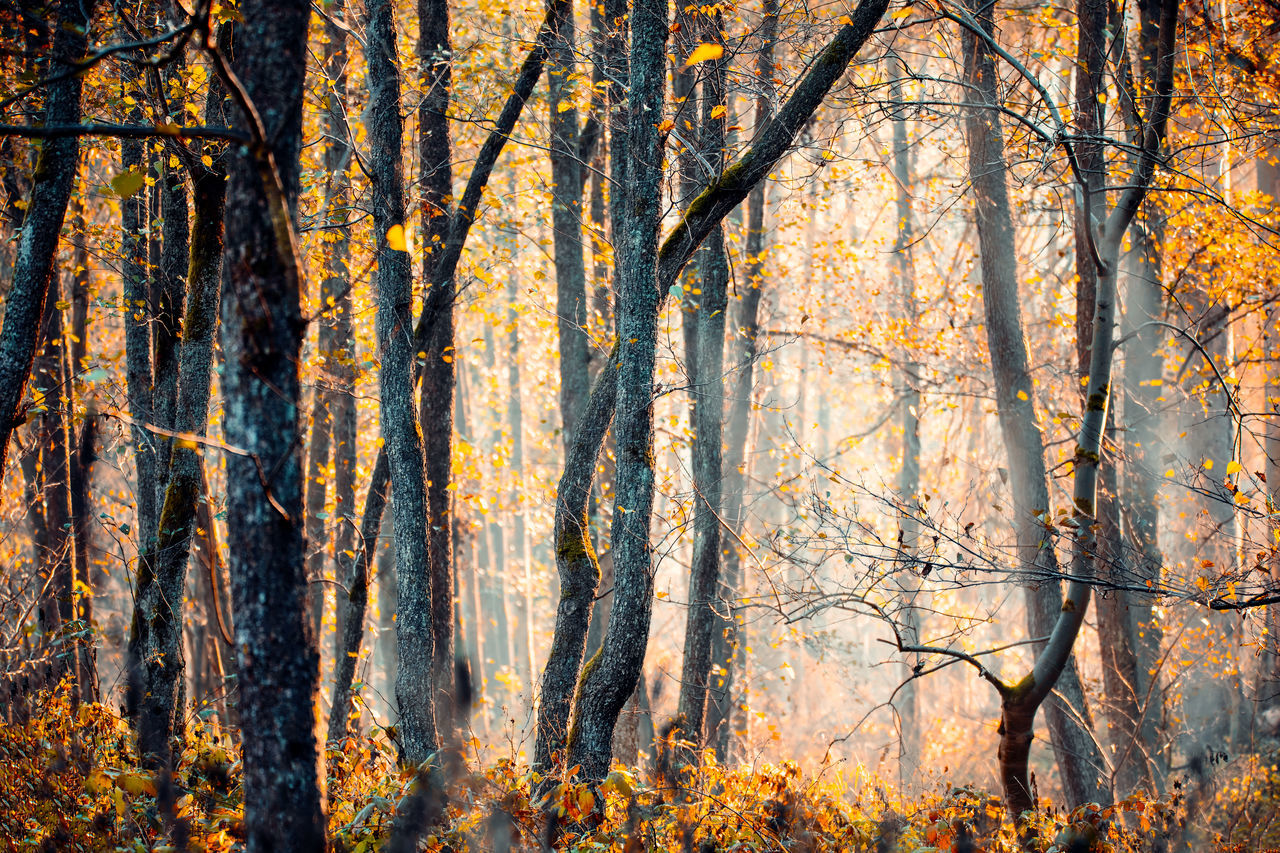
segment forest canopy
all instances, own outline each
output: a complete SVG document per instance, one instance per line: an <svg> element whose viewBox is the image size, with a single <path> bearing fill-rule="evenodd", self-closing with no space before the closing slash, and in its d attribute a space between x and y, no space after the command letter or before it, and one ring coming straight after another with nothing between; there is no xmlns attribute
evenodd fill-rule
<svg viewBox="0 0 1280 853"><path fill-rule="evenodd" d="M1268 1L1080 0L1068 6L950 0L669 4L663 0L321 0L0 0L0 839L31 850L1264 850L1280 843L1280 9Z"/></svg>

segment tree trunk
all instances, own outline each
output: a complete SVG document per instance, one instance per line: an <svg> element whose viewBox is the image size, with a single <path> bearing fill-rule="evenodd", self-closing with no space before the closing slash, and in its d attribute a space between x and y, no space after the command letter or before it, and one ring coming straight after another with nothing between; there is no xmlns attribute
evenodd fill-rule
<svg viewBox="0 0 1280 853"><path fill-rule="evenodd" d="M915 348L909 345L899 354L902 366L897 380L902 434L902 452L898 483L899 525L899 544L906 569L902 583L906 601L902 610L903 632L914 645L919 641L921 616L914 604L920 584L916 577L916 552L921 529L920 518L924 508L920 504L920 414L922 402L920 387L921 366L914 356ZM893 272L902 302L901 311L905 334L910 335L918 326L919 314L915 296L915 271L913 259L914 219L912 208L913 179L908 138L907 105L903 98L902 83L905 68L900 57L891 57L890 97L895 111L892 126L893 173L896 186L897 231L892 262ZM906 681L899 692L897 707L901 730L899 781L905 791L916 785L921 757L921 722L913 667L920 661L903 661Z"/></svg>
<svg viewBox="0 0 1280 853"><path fill-rule="evenodd" d="M203 451L195 441L172 441L171 457L166 462L166 489L154 544L144 550L139 567L133 630L129 647L131 677L139 681L137 725L140 751L150 765L159 769L169 765L172 738L182 739L180 691L185 663L182 646L182 609L187 565L202 492ZM225 183L223 172L210 170L195 180L195 218L191 232L189 274L190 288L182 330L171 428L180 434L205 435L222 272Z"/></svg>
<svg viewBox="0 0 1280 853"><path fill-rule="evenodd" d="M295 232L309 3L287 2L242 4L241 43L252 48L239 51L234 65L245 96L256 106L253 122L240 110L234 111L235 124L255 141L249 148L233 149L225 210L227 290L222 301L222 347L224 355L225 434L227 443L243 452L227 454L227 531L239 660L246 840L250 853L291 849L324 851L327 847L321 795L322 757L316 746L315 696L318 682L318 656L307 613L299 368L304 330Z"/></svg>
<svg viewBox="0 0 1280 853"><path fill-rule="evenodd" d="M4 323L0 335L0 471L4 470L11 434L24 417L21 408L32 369L40 325L54 273L54 262L68 203L79 166L79 139L73 136L44 139L37 162L18 246L12 282L5 300ZM61 0L57 6L50 70L58 79L47 87L43 122L47 125L68 125L80 122L82 76L67 72L67 67L85 56L91 19L95 4L92 0Z"/></svg>
<svg viewBox="0 0 1280 853"><path fill-rule="evenodd" d="M65 340L62 319L60 278L56 275L51 278L39 333L42 342L34 363L32 383L32 404L39 417L35 435L38 446L40 497L43 507L44 547L40 562L42 577L47 577L39 607L39 622L52 656L51 687L65 676L70 678L70 693L78 698L80 693L77 681L80 640L75 637L85 629L76 625L75 585L76 545L71 525L70 454L68 427L69 399L62 394L67 386Z"/></svg>
<svg viewBox="0 0 1280 853"><path fill-rule="evenodd" d="M349 164L351 152L345 116L347 86L345 29L329 20L326 24L326 73L332 87L328 97L326 120L329 143L326 149L326 169L331 179L329 213L338 237L329 242L328 273L322 289L327 287L334 301L327 309L322 328L329 329L330 350L325 353L325 373L331 385L329 411L332 421L332 465L334 472L335 529L332 546L338 581L345 584L346 596L340 586L335 593L336 630L335 661L350 657L352 665L357 663L365 626L364 616L371 564L386 501L386 474L371 479L384 485L368 497L376 506L365 506L359 546L357 540L356 491L358 425L355 392L357 379L352 297L349 274L350 241L346 210L350 200ZM344 0L335 0L329 9L331 19L344 12ZM340 683L337 672L340 663L335 663L335 684Z"/></svg>
<svg viewBox="0 0 1280 853"><path fill-rule="evenodd" d="M759 306L766 278L764 270L767 236L765 224L768 182L761 179L748 194L743 288L735 318L736 362L737 372L732 388L725 429L725 445L723 498L725 523L735 540L724 552L722 597L729 603L714 634L713 658L721 676L712 683L706 723L707 741L714 744L721 762L727 762L734 730L732 722L736 679L745 680L745 672L735 670L735 658L746 660L740 652L741 601L745 588L740 539L745 529L745 492L749 477L747 448L750 442L759 326ZM757 60L757 75L760 87L755 106L757 128L767 125L772 114L774 57L778 36L778 2L765 0L761 26L761 48Z"/></svg>
<svg viewBox="0 0 1280 853"><path fill-rule="evenodd" d="M694 323L696 351L686 354L691 367L693 395L691 417L694 433L691 450L694 493L694 537L684 651L678 711L685 739L700 746L706 745L705 712L711 676L713 638L727 604L721 587L722 437L724 410L724 333L729 271L722 224L715 226L705 241L699 266L701 294L685 294L691 308L684 321ZM717 180L723 167L727 119L726 62L723 56L703 71L701 149ZM723 46L723 17L719 11L708 14L702 24L701 40Z"/></svg>
<svg viewBox="0 0 1280 853"><path fill-rule="evenodd" d="M519 279L515 230L507 232L511 256L507 289L508 395L507 414L512 443L511 464L512 482L509 505L514 514L513 535L513 550L520 566L520 616L521 636L516 639L521 651L522 677L532 698L537 677L534 641L533 570L525 506L527 502L525 484L524 437L520 354L519 303Z"/></svg>
<svg viewBox="0 0 1280 853"><path fill-rule="evenodd" d="M1019 305L1016 258L1007 188L1003 137L999 121L996 71L990 47L975 34L964 34L966 79L971 86L965 118L979 238L987 334L997 395L997 408L1009 462L1017 544L1023 569L1039 582L1028 588L1027 603L1030 634L1036 638L1054 633L1064 611L1055 549L1041 545L1053 540L1042 440L1035 411L1034 392ZM1068 804L1103 800L1100 779L1105 766L1089 731L1084 697L1070 652L1075 634L1040 647L1033 683L1002 700L1000 764L1008 811L1016 818L1033 805L1026 770L1035 714L1042 699L1055 686L1064 699L1052 698L1046 713ZM969 7L989 36L994 36L994 7ZM1066 652L1059 666L1045 668L1051 645L1055 654Z"/></svg>
<svg viewBox="0 0 1280 853"><path fill-rule="evenodd" d="M76 686L83 700L93 702L99 701L99 686L96 667L96 633L93 629L93 598L95 591L89 560L91 520L91 480L96 457L97 422L93 403L82 400L85 410L80 431L72 450L70 476L71 521L76 545L74 575L84 586L80 592L73 594L75 617L83 627L85 640L78 645ZM69 338L69 361L65 369L68 394L84 395L83 384L78 380L88 358L88 307L91 283L86 237L83 200L77 208L72 225L72 247L71 297L72 323Z"/></svg>
<svg viewBox="0 0 1280 853"><path fill-rule="evenodd" d="M616 496L612 538L615 570L614 602L602 649L583 672L568 741L568 764L581 766L586 779L601 780L609 770L613 734L619 712L636 685L645 656L652 605L652 559L649 531L654 489L653 426L653 394L659 300L656 261L662 204L662 153L664 138L654 118L654 109L665 102L665 47L668 35L668 15L665 1L637 2L631 21L630 65L625 147L616 147L614 155L626 157L628 178L625 188L628 217L625 223L615 223L615 276L618 304L618 358L615 431L618 450Z"/></svg>
<svg viewBox="0 0 1280 853"><path fill-rule="evenodd" d="M405 245L393 249L389 242L389 232L406 224L402 163L402 121L400 111L400 85L393 11L388 0L377 0L369 5L367 55L370 96L366 122L373 153L370 170L373 198L374 231L377 244L378 339L382 360L379 378L383 437L390 471L398 595L396 627L398 666L395 693L400 719L398 744L402 763L416 767L435 751L437 743L432 667L436 614L432 605L434 580L428 568L427 491L422 435L418 431L413 399L413 359L411 258Z"/></svg>
<svg viewBox="0 0 1280 853"><path fill-rule="evenodd" d="M361 545L348 559L346 550L338 552L338 562L347 595L339 595L340 627L335 648L335 672L327 739L331 742L346 736L350 730L350 720L355 714L351 691L363 638L371 561L376 550L387 496L387 476L375 470L366 502L360 534ZM380 454L375 465L386 468L388 457ZM394 583L392 578L383 576L378 584Z"/></svg>
<svg viewBox="0 0 1280 853"><path fill-rule="evenodd" d="M837 32L779 112L758 134L756 144L725 171L721 179L702 191L658 252L656 311L685 264L714 226L746 197L750 191L790 149L796 135L844 71L884 13L887 4L881 0L864 0ZM562 555L575 560L583 560L583 515L573 513L574 505L586 508L588 492L571 472L593 466L615 407L619 383L620 351L616 349L592 391L584 421L595 423L593 441L578 439L567 460L557 499L556 547L558 563ZM581 641L575 637L579 625L585 638L587 615L566 621L563 631L558 610L556 631L542 684L577 684L575 655ZM615 702L628 677L624 673L607 695L595 696L590 747L572 747L569 754L592 752L591 773L607 762L608 738L604 735L612 731L621 702ZM629 141L615 117L611 119L611 174L615 188L632 186L627 176ZM629 636L640 623L647 623L648 603L642 613L630 613L628 628L619 628L620 636ZM581 596L588 582L593 596L598 577L594 573L569 589L570 596ZM630 341L622 322L622 281L614 275L619 305L619 340ZM618 217L614 217L614 245L624 247L627 237ZM558 730L539 721L539 738L556 738ZM597 667L588 663L576 693L587 695L588 671ZM538 756L551 756L561 747L550 741L538 750ZM633 474L644 470L645 457L628 460ZM614 533L631 526L614 511ZM621 662L631 670L637 652L615 651L626 656ZM647 561L647 541L629 546L644 553L640 562ZM628 451L618 437L619 470ZM565 477L578 490L565 497ZM567 587L562 575L562 607ZM615 612L619 604L616 598L620 584L615 583ZM619 542L614 538L615 566ZM615 271L625 268L620 261L615 261ZM642 483L634 483L640 493L646 490ZM616 44L610 48L610 56L617 56ZM633 304L630 311L648 312ZM648 518L640 523L647 530ZM610 627L618 620L611 615Z"/></svg>
<svg viewBox="0 0 1280 853"><path fill-rule="evenodd" d="M445 215L452 197L452 170L449 120L447 113L452 87L452 56L449 38L449 12L447 0L419 0L418 56L423 70L422 90L424 94L418 112L424 282L439 290L436 314L429 321L421 358L422 383L418 416L424 443L427 489L427 528L429 541L431 612L436 712L442 724L452 728L453 636L452 498L453 410L456 359L454 302L456 295L455 275L437 276L438 240L442 240L451 218Z"/></svg>

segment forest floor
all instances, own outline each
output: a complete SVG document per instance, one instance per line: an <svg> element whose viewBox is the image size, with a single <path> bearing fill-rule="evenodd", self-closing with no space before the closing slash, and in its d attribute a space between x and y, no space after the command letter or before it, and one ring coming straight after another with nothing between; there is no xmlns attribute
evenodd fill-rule
<svg viewBox="0 0 1280 853"><path fill-rule="evenodd" d="M553 834L555 849L577 851L900 851L932 853L1021 850L998 795L968 787L939 786L938 790L905 800L886 783L851 788L835 774L806 775L794 764L724 769L709 755L699 769L682 772L677 782L619 766L597 787L574 781L545 786L529 768L504 759L489 767L458 765L448 773L444 817L420 832L419 849L449 851L546 850ZM0 851L232 851L244 849L243 799L236 748L225 732L203 722L189 727L176 774L158 778L139 769L128 723L101 704L73 706L66 699L43 695L26 722L0 727ZM1073 851L1261 851L1280 848L1280 771L1272 755L1236 761L1229 772L1201 785L1175 784L1171 796L1158 799L1134 796L1112 805L1090 804L1069 812L1045 803L1033 821L1037 837L1030 847L1049 853ZM380 850L391 835L397 804L416 787L414 772L400 770L385 732L347 739L326 751L328 817L331 850L352 853Z"/></svg>

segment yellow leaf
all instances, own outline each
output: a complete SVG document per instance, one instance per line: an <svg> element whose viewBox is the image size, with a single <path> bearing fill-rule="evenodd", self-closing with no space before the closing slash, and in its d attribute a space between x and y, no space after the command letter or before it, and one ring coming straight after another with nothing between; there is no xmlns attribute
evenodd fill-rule
<svg viewBox="0 0 1280 853"><path fill-rule="evenodd" d="M1026 392L1020 389L1017 394L1017 398L1022 401L1027 401L1029 398Z"/></svg>
<svg viewBox="0 0 1280 853"><path fill-rule="evenodd" d="M630 797L634 789L634 780L628 772L620 770L615 770L607 775L601 786L602 790L607 791L615 791L624 797Z"/></svg>
<svg viewBox="0 0 1280 853"><path fill-rule="evenodd" d="M702 62L715 60L719 59L723 56L724 50L723 46L713 44L705 43L700 45L691 52L685 63L685 68Z"/></svg>
<svg viewBox="0 0 1280 853"><path fill-rule="evenodd" d="M392 250L404 252L409 252L409 238L405 228L401 224L397 224L390 227L386 235L388 245Z"/></svg>
<svg viewBox="0 0 1280 853"><path fill-rule="evenodd" d="M1214 465L1214 461L1210 458L1205 458L1203 461L1203 468L1207 471L1212 469Z"/></svg>
<svg viewBox="0 0 1280 853"><path fill-rule="evenodd" d="M138 774L125 773L118 776L115 781L118 787L133 795L147 794L153 796L157 793L154 783L146 777Z"/></svg>
<svg viewBox="0 0 1280 853"><path fill-rule="evenodd" d="M181 164L178 158L175 154L171 154L168 163L169 168L176 168Z"/></svg>
<svg viewBox="0 0 1280 853"><path fill-rule="evenodd" d="M560 102L557 106L557 112L562 113L574 108L574 104L572 100L567 99Z"/></svg>
<svg viewBox="0 0 1280 853"><path fill-rule="evenodd" d="M594 809L595 801L594 796L588 788L584 787L579 791L577 798L577 802L580 812L584 813L589 813Z"/></svg>
<svg viewBox="0 0 1280 853"><path fill-rule="evenodd" d="M211 168L213 165L213 160L211 156L206 154L201 157L201 161L203 165L207 168Z"/></svg>
<svg viewBox="0 0 1280 853"><path fill-rule="evenodd" d="M1242 470L1242 466L1237 460L1232 460L1228 465L1226 471L1227 476L1232 475Z"/></svg>
<svg viewBox="0 0 1280 853"><path fill-rule="evenodd" d="M670 131L674 127L674 123L671 119L667 119L660 122L657 126L659 131L663 133Z"/></svg>
<svg viewBox="0 0 1280 853"><path fill-rule="evenodd" d="M727 109L725 105L716 105L711 112L711 116L714 120L725 116L727 112Z"/></svg>

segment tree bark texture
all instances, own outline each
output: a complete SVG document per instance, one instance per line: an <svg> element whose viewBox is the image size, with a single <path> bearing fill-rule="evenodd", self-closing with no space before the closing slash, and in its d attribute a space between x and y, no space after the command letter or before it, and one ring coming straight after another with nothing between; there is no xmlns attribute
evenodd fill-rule
<svg viewBox="0 0 1280 853"><path fill-rule="evenodd" d="M321 793L323 771L316 742L314 701L318 682L318 656L307 613L299 367L304 331L294 222L298 188L309 3L292 1L241 4L243 44L253 47L237 53L231 90L241 103L233 113L236 126L256 141L232 155L226 199L226 289L222 301L226 443L238 451L227 454L227 530L239 660L246 841L250 853L285 850L325 851L327 844Z"/></svg>
<svg viewBox="0 0 1280 853"><path fill-rule="evenodd" d="M39 623L51 653L51 686L64 676L69 677L72 696L78 696L79 650L86 627L75 624L77 614L75 586L76 544L72 528L70 477L71 463L69 424L70 400L63 392L68 387L62 310L57 305L61 297L61 278L55 274L51 279L38 334L42 341L33 365L32 402L37 414L36 438L44 531L43 548L39 564L44 590L39 606Z"/></svg>
<svg viewBox="0 0 1280 853"><path fill-rule="evenodd" d="M575 35L573 14L558 19L549 57L549 118L551 137L552 210L553 248L557 287L557 322L560 363L560 408L563 426L562 439L568 453L590 389L585 256L582 239L583 164L580 160L578 109L573 105L574 87L571 77L575 68Z"/></svg>
<svg viewBox="0 0 1280 853"><path fill-rule="evenodd" d="M723 225L716 225L705 240L699 264L700 294L686 293L683 298L691 304L684 321L694 323L695 351L686 354L692 370L692 422L694 434L691 446L694 499L694 537L680 694L677 713L687 741L706 746L705 712L711 675L714 632L723 622L722 614L727 606L721 586L722 440L724 409L724 333L729 273ZM716 112L727 104L727 62L723 56L708 63L702 83L701 152L717 179L723 167L726 138L727 112ZM717 11L705 14L700 11L702 42L723 46L723 15Z"/></svg>
<svg viewBox="0 0 1280 853"><path fill-rule="evenodd" d="M897 378L900 427L902 431L902 446L898 485L900 547L907 570L903 584L905 601L902 613L902 630L913 645L919 642L921 617L914 604L920 584L915 575L915 556L921 529L920 480L920 414L922 402L920 387L920 366L911 347L905 347L899 356L902 365ZM908 106L903 97L902 79L906 70L900 57L891 57L890 97L894 110L892 128L893 174L895 179L897 228L892 266L901 299L901 313L905 334L910 335L917 326L919 318L915 295L915 270L912 251L915 238L912 196L914 189L907 117ZM901 730L899 769L901 784L907 789L916 784L921 748L920 718L913 662L904 660L906 681L899 692L897 707Z"/></svg>
<svg viewBox="0 0 1280 853"><path fill-rule="evenodd" d="M387 494L386 490L387 476L375 469L370 492L367 496L360 534L361 544L349 559L344 551L338 552L338 565L345 570L341 575L347 594L338 598L342 615L335 651L335 674L327 739L332 741L345 737L350 730L350 722L354 713L351 690L362 643L367 603L371 561L376 550ZM387 467L388 457L380 454L375 466ZM379 583L395 583L394 578L384 577ZM374 489L380 483L382 488Z"/></svg>
<svg viewBox="0 0 1280 853"><path fill-rule="evenodd" d="M42 140L18 245L12 283L5 301L4 321L0 334L0 472L4 469L12 432L23 419L21 408L31 373L40 325L54 272L54 262L65 215L79 166L79 137L61 137ZM61 78L48 86L43 120L46 125L76 124L80 121L82 78L75 74L63 74L70 63L80 60L86 50L90 23L95 4L92 0L62 0L57 5L50 70Z"/></svg>
<svg viewBox="0 0 1280 853"><path fill-rule="evenodd" d="M383 434L390 474L399 605L395 619L399 664L394 691L400 719L399 749L401 762L416 767L438 747L433 681L434 623L439 616L433 607L435 578L430 574L427 489L422 435L418 431L413 394L412 278L410 253L390 246L387 233L394 227L404 228L406 219L402 155L402 122L400 110L400 87L393 11L388 0L378 0L368 6L367 56L370 99L366 120L373 152L370 171L373 196L374 231L377 244L378 341L382 357L379 379ZM443 617L451 623L451 612Z"/></svg>
<svg viewBox="0 0 1280 853"><path fill-rule="evenodd" d="M203 495L203 454L199 443L189 439L173 440L169 458L165 460L166 484L155 540L143 552L139 565L133 632L129 645L130 666L139 685L137 726L140 752L157 768L168 767L173 738L182 739L180 692L185 663L182 645L183 602L188 559L197 524L198 505ZM181 301L187 306L179 346L175 340L177 363L171 430L187 435L204 436L207 425L214 343L217 330L222 272L224 212L226 187L224 171L211 169L196 177L188 269L189 291Z"/></svg>
<svg viewBox="0 0 1280 853"><path fill-rule="evenodd" d="M635 3L632 11L626 155L629 174L625 202L629 215L624 225L616 224L615 239L621 230L621 243L616 245L615 277L618 305L617 437L618 457L615 512L611 539L615 563L614 605L602 648L582 675L568 741L568 764L581 766L586 779L602 780L609 769L614 728L621 708L636 686L645 657L652 605L653 581L649 532L654 490L653 398L659 300L656 261L662 204L662 163L663 135L654 119L656 106L665 103L665 47L668 36L667 4L662 0Z"/></svg>
<svg viewBox="0 0 1280 853"><path fill-rule="evenodd" d="M447 277L430 277L438 260L437 236L442 240L451 218L445 215L452 200L452 155L447 111L451 95L451 50L449 38L449 12L447 0L419 0L419 56L425 75L422 88L425 94L419 109L419 148L422 194L424 281L436 292L439 308L429 324L421 363L422 381L418 416L423 438L426 468L431 599L434 658L435 699L441 723L452 728L453 631L452 500L453 404L456 379L455 318L454 307L456 284L452 271Z"/></svg>

